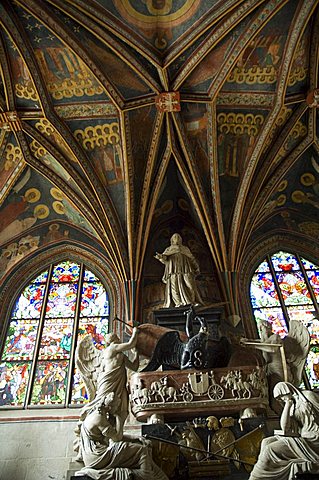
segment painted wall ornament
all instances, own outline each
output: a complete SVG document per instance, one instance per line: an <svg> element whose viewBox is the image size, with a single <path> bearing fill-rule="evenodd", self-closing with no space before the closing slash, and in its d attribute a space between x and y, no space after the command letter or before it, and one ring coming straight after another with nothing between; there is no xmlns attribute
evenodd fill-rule
<svg viewBox="0 0 319 480"><path fill-rule="evenodd" d="M165 92L155 97L155 103L156 107L159 112L172 112L179 111L181 110L180 101L180 93L178 92Z"/></svg>
<svg viewBox="0 0 319 480"><path fill-rule="evenodd" d="M307 95L306 101L309 107L312 108L318 108L319 106L319 88L316 88Z"/></svg>
<svg viewBox="0 0 319 480"><path fill-rule="evenodd" d="M0 113L0 129L3 129L7 131L20 131L22 128L21 120L20 119L17 112L13 111L10 111L6 112Z"/></svg>

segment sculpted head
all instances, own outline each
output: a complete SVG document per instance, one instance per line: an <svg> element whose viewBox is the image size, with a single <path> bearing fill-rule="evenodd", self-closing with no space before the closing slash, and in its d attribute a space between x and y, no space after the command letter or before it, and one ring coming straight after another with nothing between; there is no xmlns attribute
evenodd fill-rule
<svg viewBox="0 0 319 480"><path fill-rule="evenodd" d="M206 418L207 424L207 428L210 430L218 430L219 428L218 420L217 417L213 416L210 416Z"/></svg>
<svg viewBox="0 0 319 480"><path fill-rule="evenodd" d="M174 233L176 234L173 234L170 240L172 246L173 245L182 245L182 238L178 233Z"/></svg>
<svg viewBox="0 0 319 480"><path fill-rule="evenodd" d="M287 398L292 396L293 395L298 394L299 396L299 392L297 388L292 384L288 382L278 382L275 386L273 392L273 394L274 398L278 400Z"/></svg>
<svg viewBox="0 0 319 480"><path fill-rule="evenodd" d="M119 343L120 341L117 335L113 332L110 333L105 335L105 341L107 345L109 345L113 343Z"/></svg>
<svg viewBox="0 0 319 480"><path fill-rule="evenodd" d="M266 320L263 320L260 324L260 331L268 336L272 335L272 327L271 323Z"/></svg>

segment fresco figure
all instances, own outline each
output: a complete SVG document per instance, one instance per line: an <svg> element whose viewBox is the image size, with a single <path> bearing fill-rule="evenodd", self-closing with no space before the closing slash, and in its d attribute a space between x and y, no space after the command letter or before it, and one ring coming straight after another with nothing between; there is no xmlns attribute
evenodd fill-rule
<svg viewBox="0 0 319 480"><path fill-rule="evenodd" d="M130 479L145 480L168 480L166 475L163 472L152 460L151 447L151 443L142 437L138 438L123 436L121 432L120 418L113 415L116 402L112 391L92 407L82 425L81 432L81 448L83 456L84 466L80 471L76 472L75 476L82 476L86 474L91 478L97 480L126 480Z"/></svg>
<svg viewBox="0 0 319 480"><path fill-rule="evenodd" d="M170 239L171 244L162 254L156 253L155 258L165 265L165 270L162 279L166 286L164 308L185 306L190 304L194 305L198 305L203 303L196 284L196 277L199 273L199 266L197 261L191 252L190 249L182 244L182 237L175 232Z"/></svg>
<svg viewBox="0 0 319 480"><path fill-rule="evenodd" d="M297 473L319 473L319 399L316 393L309 391L300 391L292 384L288 382L280 382L275 385L273 392L274 398L283 404L283 409L281 414L280 423L281 430L275 431L273 436L266 438L262 441L260 453L257 461L250 475L249 480L269 480L273 479L278 480L293 480Z"/></svg>

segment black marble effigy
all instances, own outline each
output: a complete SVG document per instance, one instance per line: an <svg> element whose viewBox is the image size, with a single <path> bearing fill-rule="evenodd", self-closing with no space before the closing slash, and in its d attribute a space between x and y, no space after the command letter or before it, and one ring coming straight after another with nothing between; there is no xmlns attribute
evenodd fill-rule
<svg viewBox="0 0 319 480"><path fill-rule="evenodd" d="M186 312L189 310L190 306L182 306L184 307L166 308L162 308L153 312L154 318L157 325L179 330L185 332ZM208 326L209 330L210 338L215 340L219 340L219 329L220 321L223 311L221 307L212 309L202 310L197 314L201 317L203 317Z"/></svg>

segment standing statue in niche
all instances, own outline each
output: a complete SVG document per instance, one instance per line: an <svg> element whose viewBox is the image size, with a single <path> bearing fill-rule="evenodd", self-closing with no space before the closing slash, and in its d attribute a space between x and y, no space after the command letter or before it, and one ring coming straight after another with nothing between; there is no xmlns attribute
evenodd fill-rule
<svg viewBox="0 0 319 480"><path fill-rule="evenodd" d="M80 342L76 351L76 365L85 384L89 399L89 403L84 406L81 411L79 425L76 431L79 437L81 431L82 425L86 417L93 407L100 404L107 394L113 393L115 409L113 413L118 422L118 433L122 434L125 421L127 417L128 413L129 398L127 388L127 379L126 368L136 371L139 365L139 358L136 350L132 362L124 352L135 348L137 341L138 330L134 327L131 339L125 343L121 343L115 332L105 335L106 348L102 350L96 348L90 335L85 336ZM76 443L75 448L78 452L78 460L82 459L81 450Z"/></svg>
<svg viewBox="0 0 319 480"><path fill-rule="evenodd" d="M178 307L191 304L196 305L203 303L196 284L196 277L199 273L199 266L195 258L188 247L183 245L181 236L175 232L170 239L171 245L165 249L162 254L156 253L155 258L165 265L165 271L162 279L166 286L165 293L165 299L164 308L168 308L172 306Z"/></svg>
<svg viewBox="0 0 319 480"><path fill-rule="evenodd" d="M167 477L152 459L151 447L151 443L142 437L136 438L127 435L123 437L120 419L116 414L118 400L112 392L99 399L87 412L86 417L82 424L80 437L82 454L84 466L81 470L75 473L75 476L81 476L86 475L95 480L127 480L131 479L142 480L168 480Z"/></svg>
<svg viewBox="0 0 319 480"><path fill-rule="evenodd" d="M297 473L319 473L319 399L318 394L310 391L299 391L293 384L286 382L280 382L276 384L273 392L275 399L284 405L281 415L280 424L281 430L275 431L274 436L266 438L262 441L260 453L257 461L250 475L249 480L273 479L276 480L293 480Z"/></svg>

